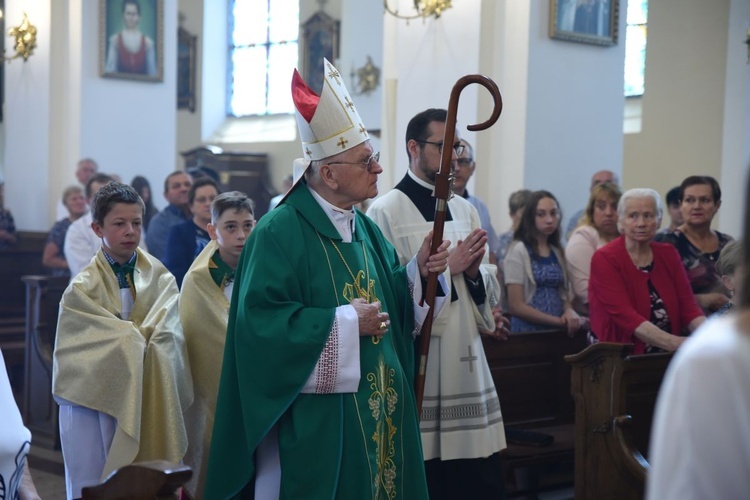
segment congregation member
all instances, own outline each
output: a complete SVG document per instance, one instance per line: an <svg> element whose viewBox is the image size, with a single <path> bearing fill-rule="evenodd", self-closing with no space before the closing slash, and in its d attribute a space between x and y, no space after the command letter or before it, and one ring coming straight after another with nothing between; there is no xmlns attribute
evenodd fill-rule
<svg viewBox="0 0 750 500"><path fill-rule="evenodd" d="M518 227L514 234L514 240L509 249L504 262L504 278L507 291L508 311L511 315L511 332L536 331L555 329L563 329L571 336L586 324L573 308L570 284L564 252L560 243L560 230L561 214L557 200L551 192L540 190L532 193L525 208Z"/></svg>
<svg viewBox="0 0 750 500"><path fill-rule="evenodd" d="M482 227L477 211L471 203L461 196L455 196L447 204L444 237L454 242L445 275L450 287L446 294L451 300L437 317L433 326L427 365L420 429L430 498L434 500L453 498L493 499L505 497L499 452L506 446L501 408L483 348L480 330L501 335L493 310L500 299L500 289L496 277L496 267L488 263L487 233ZM407 125L405 140L409 161L407 173L394 189L373 202L367 213L395 248L400 262L404 265L421 247L423 235L433 227L436 203L433 193L437 173L440 169L442 148L451 147L453 164L463 155L465 147L457 136L455 144L443 144L447 114L445 109L429 109L415 115Z"/></svg>
<svg viewBox="0 0 750 500"><path fill-rule="evenodd" d="M155 216L158 211L155 206L153 201L152 192L149 181L144 176L135 176L130 184L139 195L144 203L145 209L143 225L143 232L147 234L150 221Z"/></svg>
<svg viewBox="0 0 750 500"><path fill-rule="evenodd" d="M681 209L680 190L680 186L675 186L667 192L666 199L666 211L670 218L670 222L668 226L661 229L657 232L657 238L663 234L669 234L674 232L680 226L684 223Z"/></svg>
<svg viewBox="0 0 750 500"><path fill-rule="evenodd" d="M100 241L100 247L91 263L72 280L62 297L53 358L52 392L59 405L60 439L64 461L67 499L80 498L82 487L98 484L114 471L133 462L159 460L180 463L188 445L182 414L193 400L192 385L178 309L178 291L173 277L160 262L138 248L144 209L141 199L131 187L113 182L100 188L92 200L92 227Z"/></svg>
<svg viewBox="0 0 750 500"><path fill-rule="evenodd" d="M292 186L293 182L293 175L285 175L282 181L282 192L274 197L270 200L269 205L267 212L269 212L275 208L281 201Z"/></svg>
<svg viewBox="0 0 750 500"><path fill-rule="evenodd" d="M167 176L164 183L164 197L169 202L168 206L153 216L149 224L149 230L146 235L146 242L150 254L162 261L165 256L167 241L171 228L192 218L188 201L188 195L192 182L191 177L183 171L174 171Z"/></svg>
<svg viewBox="0 0 750 500"><path fill-rule="evenodd" d="M233 191L218 195L211 204L211 221L207 226L211 241L196 258L185 277L179 301L180 317L185 337L194 387L195 398L185 417L189 443L184 462L193 469L193 477L186 487L194 498L202 498L210 446L224 349L230 300L234 284L235 271L243 248L255 224L251 200L243 193Z"/></svg>
<svg viewBox="0 0 750 500"><path fill-rule="evenodd" d="M447 267L449 241L441 242L435 255L429 256L432 233L423 234L421 248L405 267L400 265L394 250L370 219L352 206L378 194L377 181L382 168L340 73L324 58L323 89L319 97L295 70L292 81L292 92L304 159L295 160L295 172L301 176L281 204L259 221L244 249L236 270L204 498L226 498L238 495L254 499L303 498L382 498L427 499L413 383L414 370L413 331L426 319L427 307L422 305L422 280L431 272L442 273ZM436 301L435 313L439 313L441 301Z"/></svg>
<svg viewBox="0 0 750 500"><path fill-rule="evenodd" d="M91 177L98 172L98 165L92 158L83 158L77 163L75 175L81 189L84 189ZM58 201L56 209L56 220L61 220L65 218L69 215L67 208L62 201Z"/></svg>
<svg viewBox="0 0 750 500"><path fill-rule="evenodd" d="M465 147L456 160L454 170L453 191L456 195L464 197L468 201L476 208L480 219L481 226L487 233L489 252L488 256L491 264L496 265L498 261L498 257L500 250L498 237L492 225L489 210L483 201L476 196L469 193L467 185L475 170L476 166L473 148L466 140L460 138L460 143Z"/></svg>
<svg viewBox="0 0 750 500"><path fill-rule="evenodd" d="M739 269L740 264L744 250L741 242L737 241L732 241L725 246L722 250L716 264L717 273L721 276L722 283L729 293L729 301L723 306L717 310L714 314L720 316L733 311L735 307L736 298L741 273Z"/></svg>
<svg viewBox="0 0 750 500"><path fill-rule="evenodd" d="M721 190L717 181L711 176L690 176L683 181L680 187L680 204L684 223L669 234L657 235L656 241L671 244L676 248L687 272L691 287L699 304L705 313L716 311L728 302L729 297L716 270L715 264L724 246L731 241L733 237L712 229L711 224L721 205Z"/></svg>
<svg viewBox="0 0 750 500"><path fill-rule="evenodd" d="M85 214L72 223L67 230L63 245L63 249L70 273L71 278L75 277L80 271L88 265L101 247L101 240L92 229L93 218L90 209ZM88 181L85 188L85 193L88 205L90 205L96 193L105 185L113 181L112 177L103 173L95 173Z"/></svg>
<svg viewBox="0 0 750 500"><path fill-rule="evenodd" d="M591 260L595 251L619 236L617 206L622 193L619 187L612 183L602 183L593 188L582 219L570 237L565 249L566 262L574 296L573 307L581 315L588 316L588 288L590 272Z"/></svg>
<svg viewBox="0 0 750 500"><path fill-rule="evenodd" d="M4 180L0 175L0 249L7 248L15 244L17 240L16 229L13 216L10 210L4 207Z"/></svg>
<svg viewBox="0 0 750 500"><path fill-rule="evenodd" d="M649 456L650 467L648 475L646 498L650 500L668 500L733 499L746 498L750 479L750 428L747 424L750 413L750 394L747 389L750 384L750 272L737 274L738 299L734 314L710 319L689 338L676 354L669 365L659 392L654 415ZM739 267L750 270L750 182L745 191L744 241L740 248Z"/></svg>
<svg viewBox="0 0 750 500"><path fill-rule="evenodd" d="M53 276L57 276L70 277L70 270L64 252L64 244L67 232L71 224L87 213L88 209L86 198L83 193L83 189L78 186L70 186L64 190L62 197L63 203L68 211L69 215L55 223L52 227L47 237L43 251L42 260L42 264L50 270Z"/></svg>
<svg viewBox="0 0 750 500"><path fill-rule="evenodd" d="M163 261L168 270L175 276L178 285L181 289L184 276L197 256L211 240L206 226L211 222L211 204L219 193L218 185L208 176L197 179L191 186L188 195L188 204L193 217L189 220L178 224L170 229Z"/></svg>
<svg viewBox="0 0 750 500"><path fill-rule="evenodd" d="M600 170L593 174L590 181L590 192L596 185L608 182L606 183L620 184L617 175L613 172L609 170ZM565 239L569 238L572 233L578 225L585 212L585 208L579 210L569 219L565 233Z"/></svg>
<svg viewBox="0 0 750 500"><path fill-rule="evenodd" d="M502 270L503 263L509 247L513 240L513 235L519 224L525 207L532 191L527 189L524 189L513 192L509 198L509 215L511 219L511 229L499 235L498 264Z"/></svg>
<svg viewBox="0 0 750 500"><path fill-rule="evenodd" d="M625 191L618 204L618 223L622 236L596 251L592 259L589 286L589 308L592 334L602 342L634 343L634 354L676 350L685 339L684 335L695 330L706 319L692 294L686 272L673 246L652 241L663 215L663 210L659 194L652 189L641 188Z"/></svg>

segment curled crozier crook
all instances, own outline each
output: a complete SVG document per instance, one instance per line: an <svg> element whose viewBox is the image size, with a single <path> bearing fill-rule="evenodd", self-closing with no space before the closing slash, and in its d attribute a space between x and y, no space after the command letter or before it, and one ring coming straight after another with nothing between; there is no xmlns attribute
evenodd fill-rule
<svg viewBox="0 0 750 500"><path fill-rule="evenodd" d="M499 90L494 81L484 75L474 75L462 76L453 87L450 97L444 133L443 144L448 147L442 147L440 171L436 174L435 185L436 206L430 255L435 254L443 239L447 202L451 194L451 183L450 179L453 150L452 146L455 142L455 135L459 97L463 89L472 83L476 83L485 87L493 95L494 105L491 116L485 122L467 126L468 131L475 131L487 129L496 122L502 111L502 98ZM415 385L418 410L421 416L427 362L433 319L433 310L437 289L437 273L429 272L424 294L425 302L430 309L421 330L419 365Z"/></svg>

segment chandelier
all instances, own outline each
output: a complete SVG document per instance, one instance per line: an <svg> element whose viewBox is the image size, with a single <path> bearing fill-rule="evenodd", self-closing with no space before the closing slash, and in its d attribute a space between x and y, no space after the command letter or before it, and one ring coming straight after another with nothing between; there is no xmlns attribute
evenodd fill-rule
<svg viewBox="0 0 750 500"><path fill-rule="evenodd" d="M431 16L439 18L443 12L451 7L451 0L414 0L414 8L417 14L407 15L400 14L398 10L392 9L389 5L389 0L384 0L384 9L390 14L400 19L410 20L413 19L421 18L425 19Z"/></svg>

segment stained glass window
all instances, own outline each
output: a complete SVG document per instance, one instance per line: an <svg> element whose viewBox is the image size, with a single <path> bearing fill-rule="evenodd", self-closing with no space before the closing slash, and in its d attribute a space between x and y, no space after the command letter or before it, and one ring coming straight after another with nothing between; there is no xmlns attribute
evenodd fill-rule
<svg viewBox="0 0 750 500"><path fill-rule="evenodd" d="M625 60L624 93L625 97L642 96L645 90L645 81L644 77L646 56L647 26L648 0L629 0L627 7L627 29L625 41Z"/></svg>
<svg viewBox="0 0 750 500"><path fill-rule="evenodd" d="M290 91L291 75L298 61L299 0L230 0L229 52L228 113L233 116L264 115L294 112Z"/></svg>

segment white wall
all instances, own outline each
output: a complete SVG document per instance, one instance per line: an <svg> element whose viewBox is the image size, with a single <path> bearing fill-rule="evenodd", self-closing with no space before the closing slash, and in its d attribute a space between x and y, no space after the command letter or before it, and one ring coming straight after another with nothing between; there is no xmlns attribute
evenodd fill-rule
<svg viewBox="0 0 750 500"><path fill-rule="evenodd" d="M407 124L414 115L428 108L447 108L452 88L458 79L467 74L473 74L479 71L480 22L481 0L463 0L456 3L438 19L403 21L385 13L384 68L384 80L391 83L384 102L385 116L393 117L393 122L382 124L384 137L381 160L385 171L380 180L380 192L384 193L402 178L408 166L408 160L405 149L404 138ZM471 142L476 143L475 133L467 132L465 126L477 122L477 96L480 91L486 92L483 87L472 85L461 93L458 111L458 134ZM410 1L390 2L395 6L398 2L400 11L410 13ZM484 121L485 115L478 120Z"/></svg>
<svg viewBox="0 0 750 500"><path fill-rule="evenodd" d="M19 24L25 9L31 21L37 28L37 48L28 61L16 60L5 66L5 145L4 154L5 176L5 207L11 209L18 229L45 230L49 228L49 209L51 202L48 195L56 187L49 182L50 136L53 132L50 117L50 97L51 93L50 76L51 7L49 2L24 3L10 0L6 2L5 16L7 26L13 26Z"/></svg>
<svg viewBox="0 0 750 500"><path fill-rule="evenodd" d="M746 185L750 163L750 66L747 62L748 54L748 47L740 42L747 32L747 27L750 22L750 0L731 0L729 12L729 24L726 37L727 51L725 94L723 108L724 112L721 168L721 182L723 193L723 204L721 208L720 228L738 238L742 236L744 205L747 201Z"/></svg>

